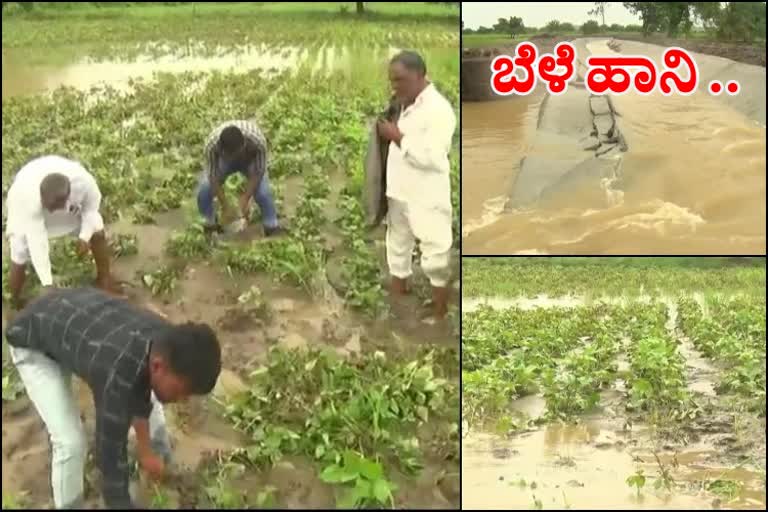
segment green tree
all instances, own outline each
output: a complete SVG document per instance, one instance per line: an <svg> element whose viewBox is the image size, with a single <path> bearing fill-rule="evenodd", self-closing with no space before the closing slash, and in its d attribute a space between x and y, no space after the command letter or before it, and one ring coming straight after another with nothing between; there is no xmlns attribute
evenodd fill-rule
<svg viewBox="0 0 768 512"><path fill-rule="evenodd" d="M520 17L510 17L508 21L508 29L512 39L514 39L517 34L524 32L525 29L523 21Z"/></svg>
<svg viewBox="0 0 768 512"><path fill-rule="evenodd" d="M605 19L605 10L607 6L608 2L595 2L595 8L589 11L588 14L591 16L600 16L602 19L602 26L606 26Z"/></svg>
<svg viewBox="0 0 768 512"><path fill-rule="evenodd" d="M659 8L659 2L623 2L624 7L628 9L632 13L641 17L643 35L647 37L651 33L659 29L661 20Z"/></svg>
<svg viewBox="0 0 768 512"><path fill-rule="evenodd" d="M660 13L661 23L668 36L672 37L681 32L685 34L689 33L692 26L691 15L691 4L687 2L658 2L657 8Z"/></svg>
<svg viewBox="0 0 768 512"><path fill-rule="evenodd" d="M582 25L581 28L582 33L585 35L597 34L600 30L600 26L597 21L593 20L589 20Z"/></svg>
<svg viewBox="0 0 768 512"><path fill-rule="evenodd" d="M763 2L728 2L718 17L717 30L718 37L725 40L751 42L758 38L764 39L766 35L766 4Z"/></svg>
<svg viewBox="0 0 768 512"><path fill-rule="evenodd" d="M544 32L551 33L558 33L562 31L562 26L560 22L556 20L551 20L553 21L548 22L543 29Z"/></svg>

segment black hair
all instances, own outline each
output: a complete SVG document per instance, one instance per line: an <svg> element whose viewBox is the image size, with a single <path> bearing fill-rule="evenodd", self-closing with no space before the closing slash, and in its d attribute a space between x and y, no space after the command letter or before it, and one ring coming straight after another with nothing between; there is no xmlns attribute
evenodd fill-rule
<svg viewBox="0 0 768 512"><path fill-rule="evenodd" d="M67 198L70 193L70 181L68 177L59 173L52 173L45 176L40 185L40 193L43 200L47 202Z"/></svg>
<svg viewBox="0 0 768 512"><path fill-rule="evenodd" d="M221 370L221 348L215 333L209 325L188 322L183 324L173 326L153 342L153 350L166 360L172 372L187 381L190 393L197 395L204 395L209 393L214 389Z"/></svg>
<svg viewBox="0 0 768 512"><path fill-rule="evenodd" d="M225 128L221 133L219 139L219 148L229 153L233 153L242 148L245 143L245 138L241 130L236 126L232 125Z"/></svg>
<svg viewBox="0 0 768 512"><path fill-rule="evenodd" d="M391 59L390 64L399 63L408 70L416 72L422 76L426 75L427 71L426 64L421 55L413 51L402 51L397 54Z"/></svg>

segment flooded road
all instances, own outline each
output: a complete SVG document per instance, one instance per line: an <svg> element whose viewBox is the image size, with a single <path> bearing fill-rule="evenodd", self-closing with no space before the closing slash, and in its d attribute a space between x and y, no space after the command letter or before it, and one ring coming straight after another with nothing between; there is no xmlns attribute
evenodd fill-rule
<svg viewBox="0 0 768 512"><path fill-rule="evenodd" d="M697 93L689 97L652 95L645 97L632 93L614 98L621 128L630 149L622 155L619 182L574 186L527 209L505 210L503 205L523 159L530 151L538 102L525 98L513 98L486 103L463 103L463 188L468 191L463 198L463 254L494 254L537 253L560 254L620 253L653 254L752 254L765 252L765 166L766 132L757 107L754 118L706 94ZM593 54L611 54L603 42L588 44ZM560 150L568 158L573 148L546 147L554 159ZM761 86L765 90L764 70Z"/></svg>

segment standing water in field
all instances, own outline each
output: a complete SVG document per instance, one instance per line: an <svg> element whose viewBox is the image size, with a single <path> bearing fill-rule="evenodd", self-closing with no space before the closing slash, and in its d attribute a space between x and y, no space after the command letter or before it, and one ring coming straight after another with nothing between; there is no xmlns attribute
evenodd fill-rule
<svg viewBox="0 0 768 512"><path fill-rule="evenodd" d="M728 377L720 354L704 356L700 331L695 330L704 320L712 322L710 329L716 330L728 325L734 338L743 344L742 353L764 358L764 302L759 298L692 293L687 296L600 297L593 300L581 297L464 298L464 428L462 444L462 505L471 509L609 509L646 510L673 509L765 509L765 419L727 391L715 391ZM651 368L672 387L680 386L683 405L662 413L665 419L683 412L682 420L658 420L642 405L641 384L667 392L642 371ZM664 337L673 347L665 357L645 350L645 338ZM557 416L573 403L585 400L593 390L595 402L576 415ZM489 416L486 410L509 393L515 398ZM591 377L608 370L608 386L590 383ZM602 347L584 360L578 355L598 345ZM696 307L701 308L702 318L692 317ZM551 365L554 378L547 377ZM750 391L741 398L752 399Z"/></svg>
<svg viewBox="0 0 768 512"><path fill-rule="evenodd" d="M531 128L532 109L546 120L548 105L542 94L483 103L463 104L463 188L473 191L463 199L463 250L468 254L552 253L761 253L765 251L765 68L734 63L717 57L693 54L701 73L700 91L710 79L739 79L742 87L741 98L715 98L701 91L687 98L676 94L666 98L657 92L645 97L632 92L613 98L618 124L629 148L617 161L617 180L573 180L550 193L544 200L521 206L509 204L526 158L533 156L562 162L580 158L577 139L565 145L558 137L537 136L536 127ZM577 43L577 59L584 61L587 50L593 55L613 55L603 39ZM662 47L622 42L621 54L648 55L659 63Z"/></svg>
<svg viewBox="0 0 768 512"><path fill-rule="evenodd" d="M3 67L2 98L45 92L64 86L85 90L98 85L107 84L119 89L128 88L131 80L150 79L158 72L169 73L231 71L243 73L256 69L268 72L294 71L304 66L314 74L331 73L337 71L354 72L362 65L370 66L373 61L381 66L399 50L394 47L387 47L355 49L343 46L326 45L313 49L295 46L269 46L264 44L235 47L218 47L212 50L200 45L190 44L184 52L158 45L153 48L156 53L143 53L130 59L113 58L107 59L97 59L87 56L77 57L59 64L36 64L28 60L24 54L12 49L3 49Z"/></svg>

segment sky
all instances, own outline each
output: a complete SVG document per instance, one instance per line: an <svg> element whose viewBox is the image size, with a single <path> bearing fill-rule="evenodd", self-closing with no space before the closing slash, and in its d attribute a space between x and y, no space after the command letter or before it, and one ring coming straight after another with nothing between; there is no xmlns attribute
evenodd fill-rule
<svg viewBox="0 0 768 512"><path fill-rule="evenodd" d="M588 16L588 11L594 8L594 2L570 2L564 3L544 2L462 2L462 19L465 28L476 29L481 26L491 27L497 22L498 18L508 18L513 15L522 18L524 25L539 28L545 25L552 20L557 20L563 22L570 22L578 26L591 19L602 21L597 18ZM640 17L633 15L619 2L608 2L605 13L605 21L608 26L616 22L621 25L636 24L641 24Z"/></svg>

